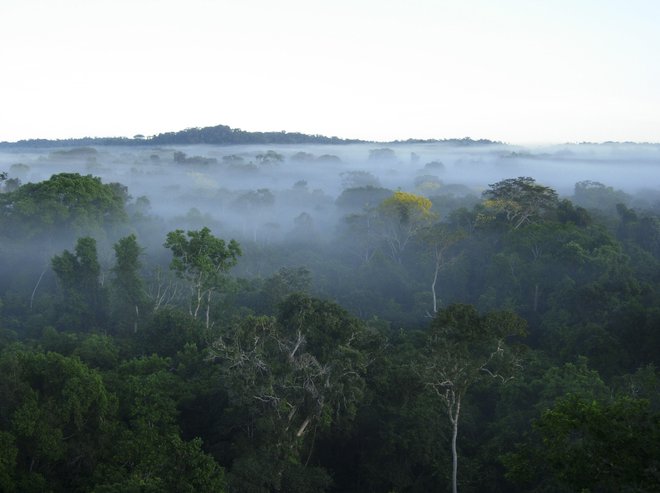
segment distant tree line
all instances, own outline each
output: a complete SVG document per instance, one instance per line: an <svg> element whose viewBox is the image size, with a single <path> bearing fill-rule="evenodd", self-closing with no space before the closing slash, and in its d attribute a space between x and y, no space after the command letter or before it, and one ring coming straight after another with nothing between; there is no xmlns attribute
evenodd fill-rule
<svg viewBox="0 0 660 493"><path fill-rule="evenodd" d="M312 135L296 132L277 131L265 132L252 132L230 127L225 125L218 125L213 127L191 128L179 131L162 133L148 137L137 135L132 138L124 137L91 137L64 139L30 139L13 142L0 142L1 147L30 147L41 148L48 147L99 146L133 146L156 145L184 145L199 144L222 145L253 144L348 144L365 142L357 139L344 139L319 135Z"/></svg>
<svg viewBox="0 0 660 493"><path fill-rule="evenodd" d="M368 142L360 139L345 139L334 136L328 137L323 135L281 131L253 132L231 127L224 125L190 128L174 132L167 132L148 137L140 134L132 137L90 137L63 139L28 139L15 142L0 142L0 147L33 147L37 148L52 147L95 146L133 146L156 145L186 145L199 144L222 145L271 144L351 144ZM393 141L388 143L404 143L408 144L421 143L442 143L456 146L489 145L502 144L498 142L484 139L474 140L467 137L460 139L408 139L404 141Z"/></svg>

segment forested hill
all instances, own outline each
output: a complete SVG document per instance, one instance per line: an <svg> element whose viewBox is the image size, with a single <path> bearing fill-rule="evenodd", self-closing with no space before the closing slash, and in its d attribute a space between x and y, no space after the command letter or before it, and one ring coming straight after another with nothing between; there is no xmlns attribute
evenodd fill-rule
<svg viewBox="0 0 660 493"><path fill-rule="evenodd" d="M230 127L225 125L218 125L213 127L191 128L175 132L168 132L146 137L142 135L136 135L132 138L122 137L89 137L53 140L36 138L14 142L0 142L0 147L59 147L100 145L104 146L127 145L137 146L152 145L185 145L198 144L221 145L254 144L351 144L368 142L357 139L344 139L333 136L312 135L296 132L277 131L261 132L252 132ZM487 145L499 143L484 139L474 140L468 137L460 139L411 139L393 142L418 143L445 143L453 145Z"/></svg>

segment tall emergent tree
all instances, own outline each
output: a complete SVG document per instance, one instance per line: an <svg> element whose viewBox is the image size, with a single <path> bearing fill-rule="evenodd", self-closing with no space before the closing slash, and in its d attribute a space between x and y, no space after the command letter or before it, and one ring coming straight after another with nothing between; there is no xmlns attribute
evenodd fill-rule
<svg viewBox="0 0 660 493"><path fill-rule="evenodd" d="M551 188L538 184L532 177L517 177L503 180L494 184L489 185L490 189L485 191L482 195L487 199L485 205L489 208L504 215L506 221L513 225L513 229L517 229L523 225L530 222L535 218L548 211L553 210L557 207L558 203L557 193Z"/></svg>
<svg viewBox="0 0 660 493"><path fill-rule="evenodd" d="M237 258L242 253L239 244L233 239L227 243L223 240L215 237L207 226L200 230L184 232L183 230L176 230L167 234L164 246L172 251L173 257L170 267L178 277L189 282L192 293L192 297L189 312L194 319L198 318L200 309L205 308L205 317L206 327L210 327L210 310L213 293L219 290L223 282L225 273L237 263Z"/></svg>
<svg viewBox="0 0 660 493"><path fill-rule="evenodd" d="M452 492L457 493L458 456L457 447L458 429L462 403L470 387L480 381L489 380L505 382L513 378L520 366L519 359L514 347L507 344L507 339L516 336L522 336L525 332L525 321L511 312L495 312L481 316L472 305L455 304L439 312L431 324L424 362L418 369L424 384L431 389L446 407L449 419L452 426Z"/></svg>

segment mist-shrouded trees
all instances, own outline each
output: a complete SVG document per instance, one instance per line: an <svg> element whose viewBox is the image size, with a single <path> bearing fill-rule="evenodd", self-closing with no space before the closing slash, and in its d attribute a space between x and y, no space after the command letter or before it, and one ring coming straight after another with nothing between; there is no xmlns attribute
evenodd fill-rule
<svg viewBox="0 0 660 493"><path fill-rule="evenodd" d="M49 180L36 183L26 183L12 192L0 194L0 224L2 228L2 234L12 238L23 239L39 238L54 234L89 234L117 224L126 219L125 206L128 196L126 187L118 183L103 184L100 178L89 175L84 176L77 173L61 173L52 176Z"/></svg>
<svg viewBox="0 0 660 493"><path fill-rule="evenodd" d="M395 153L392 149L388 148L376 148L378 149L373 149L369 151L369 158L368 156L369 161L376 161L395 162L397 158Z"/></svg>
<svg viewBox="0 0 660 493"><path fill-rule="evenodd" d="M384 200L378 207L380 232L382 237L389 247L390 254L395 261L401 262L401 257L412 238L424 227L428 225L435 219L435 214L431 211L432 202L425 197L407 192L397 191L390 197Z"/></svg>
<svg viewBox="0 0 660 493"><path fill-rule="evenodd" d="M248 191L237 198L232 205L237 211L241 211L246 217L243 223L243 230L248 226L252 229L252 238L255 243L258 239L258 231L268 219L268 211L271 210L275 202L275 196L268 188L260 188L262 189Z"/></svg>
<svg viewBox="0 0 660 493"><path fill-rule="evenodd" d="M141 267L140 256L143 249L138 245L136 235L132 234L120 239L113 247L115 254L115 265L112 270L114 276L110 283L111 289L111 308L113 317L122 330L129 328L135 332L138 328L138 322L145 314L148 302L144 284L139 272Z"/></svg>
<svg viewBox="0 0 660 493"><path fill-rule="evenodd" d="M557 194L552 188L538 184L532 177L519 177L504 180L488 186L491 187L483 193L485 200L485 205L497 213L501 213L508 223L512 225L513 229L517 229L525 224L529 223L544 213L555 209L558 204Z"/></svg>
<svg viewBox="0 0 660 493"><path fill-rule="evenodd" d="M432 305L432 314L438 313L438 299L436 287L441 269L449 264L457 255L456 246L466 235L462 230L453 230L447 223L438 223L424 229L420 234L421 241L425 248L430 254L432 262L433 276L431 283Z"/></svg>
<svg viewBox="0 0 660 493"><path fill-rule="evenodd" d="M307 293L311 286L311 273L304 267L291 268L283 267L264 281L259 294L261 308L266 313L274 313L279 305L290 295L294 293Z"/></svg>
<svg viewBox="0 0 660 493"><path fill-rule="evenodd" d="M393 194L392 190L387 189L374 186L359 186L361 187L348 188L344 189L335 202L338 207L345 210L352 210L358 212L365 210L373 209Z"/></svg>
<svg viewBox="0 0 660 493"><path fill-rule="evenodd" d="M381 186L379 179L370 172L362 170L353 170L340 173L342 186L344 189L359 188L380 188Z"/></svg>
<svg viewBox="0 0 660 493"><path fill-rule="evenodd" d="M621 190L617 190L600 182L591 180L583 180L575 184L573 200L577 204L588 209L599 209L614 214L617 204L629 204L631 197Z"/></svg>
<svg viewBox="0 0 660 493"><path fill-rule="evenodd" d="M446 409L452 428L452 492L457 493L458 475L458 460L457 439L462 407L466 395L470 387L480 381L506 382L514 377L520 366L520 360L514 348L509 343L507 339L525 334L525 321L511 312L495 312L481 316L472 305L452 305L438 313L431 324L424 360L417 368L422 381L437 397Z"/></svg>
<svg viewBox="0 0 660 493"><path fill-rule="evenodd" d="M355 161L352 148L314 149L314 153L337 152L342 156L324 163L307 154L278 165L257 165L255 148L181 150L222 161L201 171L171 162L173 149L140 147L46 154L18 151L30 170L11 167L8 178L32 179L54 173L55 166L88 166L103 174L103 180L68 173L12 191L6 181L0 184L0 492L250 491L264 493L477 491L500 492L657 491L660 365L660 191L651 188L624 201L618 191L588 181L555 203L553 191L515 173L481 194L479 179L523 168L524 156L505 161L483 149L445 151L447 146L426 146L407 163L409 148L396 145L403 159L397 167L375 162ZM132 193L150 195L129 204L127 219L122 212L126 190L109 176L125 176ZM441 185L433 165L419 171L419 164L438 157L447 162ZM524 355L515 344L524 326L522 316L530 330ZM244 233L246 244L238 266L239 245L228 240ZM142 274L155 272L146 300ZM239 174L231 166L243 161L255 170ZM593 180L609 174L599 158ZM371 175L341 172L363 166ZM20 156L0 156L7 166ZM251 224L260 237L250 242ZM373 188L374 178L389 188ZM273 149L289 156L293 148ZM469 182L456 175L470 171Z"/></svg>
<svg viewBox="0 0 660 493"><path fill-rule="evenodd" d="M89 329L98 328L105 322L107 307L106 293L100 281L100 275L101 271L97 256L96 240L90 237L83 237L78 239L73 253L67 250L52 258L51 265L59 281L62 296L60 324L67 325L71 328L79 329L85 326Z"/></svg>
<svg viewBox="0 0 660 493"><path fill-rule="evenodd" d="M215 237L209 228L205 227L200 230L184 232L183 230L176 230L168 233L164 246L172 251L173 258L169 267L182 279L186 280L190 285L192 292L189 313L195 319L199 317L201 308L205 308L205 321L207 328L210 327L210 311L213 294L221 288L226 272L236 264L241 252L240 246L235 240L231 240L227 243L223 240Z"/></svg>

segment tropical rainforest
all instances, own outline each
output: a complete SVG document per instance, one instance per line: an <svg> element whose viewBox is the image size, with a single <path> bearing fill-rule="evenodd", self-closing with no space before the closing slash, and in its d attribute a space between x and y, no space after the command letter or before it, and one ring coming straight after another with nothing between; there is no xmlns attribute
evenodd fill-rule
<svg viewBox="0 0 660 493"><path fill-rule="evenodd" d="M0 490L4 492L484 492L648 492L660 490L660 146L637 144L580 144L535 148L467 140L378 144L283 135L260 134L256 140L228 130L239 141L207 142L201 130L122 142L25 142L0 148Z"/></svg>

